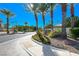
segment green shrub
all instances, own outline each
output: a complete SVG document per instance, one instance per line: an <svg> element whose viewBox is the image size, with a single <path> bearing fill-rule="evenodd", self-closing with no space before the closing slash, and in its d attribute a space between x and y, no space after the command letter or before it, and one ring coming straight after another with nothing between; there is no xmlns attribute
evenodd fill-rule
<svg viewBox="0 0 79 59"><path fill-rule="evenodd" d="M38 33L37 33L41 41L46 44L49 44L50 42L49 38L42 33L43 32L38 31Z"/></svg>
<svg viewBox="0 0 79 59"><path fill-rule="evenodd" d="M48 35L48 37L53 38L60 36L60 32L54 31L52 33L51 31Z"/></svg>
<svg viewBox="0 0 79 59"><path fill-rule="evenodd" d="M79 38L79 28L73 28L69 30L71 31L71 37L75 39Z"/></svg>
<svg viewBox="0 0 79 59"><path fill-rule="evenodd" d="M46 30L45 33L47 35L52 31L50 30Z"/></svg>
<svg viewBox="0 0 79 59"><path fill-rule="evenodd" d="M40 41L45 44L50 44L50 40L47 36L43 35L43 33L39 31L38 31L36 35L32 36L33 39L39 41Z"/></svg>
<svg viewBox="0 0 79 59"><path fill-rule="evenodd" d="M60 28L55 28L55 31L59 33L60 32L62 32Z"/></svg>
<svg viewBox="0 0 79 59"><path fill-rule="evenodd" d="M38 35L36 33L33 37L32 35L32 38L38 41L41 41Z"/></svg>

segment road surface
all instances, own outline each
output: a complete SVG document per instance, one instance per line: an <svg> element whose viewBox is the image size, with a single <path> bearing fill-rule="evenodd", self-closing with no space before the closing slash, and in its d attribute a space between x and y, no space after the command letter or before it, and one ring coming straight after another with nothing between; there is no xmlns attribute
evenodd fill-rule
<svg viewBox="0 0 79 59"><path fill-rule="evenodd" d="M26 39L27 37L28 36L33 34L31 31L30 33L26 33L24 34L20 33L12 35L6 35L0 36L0 56L29 56L29 54L20 46L19 42L23 40L21 39Z"/></svg>
<svg viewBox="0 0 79 59"><path fill-rule="evenodd" d="M1 43L14 39L18 38L29 35L31 34L29 32L25 33L20 32L16 34L12 34L8 35L4 34L0 35L0 43Z"/></svg>

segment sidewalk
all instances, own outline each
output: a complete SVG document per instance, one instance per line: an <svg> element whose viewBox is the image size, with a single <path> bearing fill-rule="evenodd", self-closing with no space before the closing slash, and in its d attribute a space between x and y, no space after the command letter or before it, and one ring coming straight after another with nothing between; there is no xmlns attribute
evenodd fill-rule
<svg viewBox="0 0 79 59"><path fill-rule="evenodd" d="M21 45L25 51L29 53L31 56L79 56L79 55L68 51L67 50L59 49L59 48L56 48L49 45L46 45L35 41L35 42L34 41L33 42L31 36L28 36L25 41L21 42ZM36 43L35 42L36 42Z"/></svg>

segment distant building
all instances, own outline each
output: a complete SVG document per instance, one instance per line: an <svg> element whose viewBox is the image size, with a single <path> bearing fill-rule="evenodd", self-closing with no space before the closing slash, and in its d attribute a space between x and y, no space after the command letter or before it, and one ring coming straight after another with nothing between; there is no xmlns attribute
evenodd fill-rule
<svg viewBox="0 0 79 59"><path fill-rule="evenodd" d="M3 30L2 21L0 18L0 31L2 31Z"/></svg>
<svg viewBox="0 0 79 59"><path fill-rule="evenodd" d="M6 30L5 26L2 24L2 19L0 19L0 32Z"/></svg>

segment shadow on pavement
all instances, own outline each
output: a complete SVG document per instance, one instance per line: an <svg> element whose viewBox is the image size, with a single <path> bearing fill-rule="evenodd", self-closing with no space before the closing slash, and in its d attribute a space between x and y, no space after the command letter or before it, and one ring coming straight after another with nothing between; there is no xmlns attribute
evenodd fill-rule
<svg viewBox="0 0 79 59"><path fill-rule="evenodd" d="M0 34L0 36L4 36L8 34L6 34Z"/></svg>
<svg viewBox="0 0 79 59"><path fill-rule="evenodd" d="M0 34L0 36L11 35L15 35L12 33L8 34L6 33L4 34Z"/></svg>
<svg viewBox="0 0 79 59"><path fill-rule="evenodd" d="M54 51L51 50L53 49L49 46L45 46L44 44L43 49L43 55L46 56L58 56L58 54Z"/></svg>

